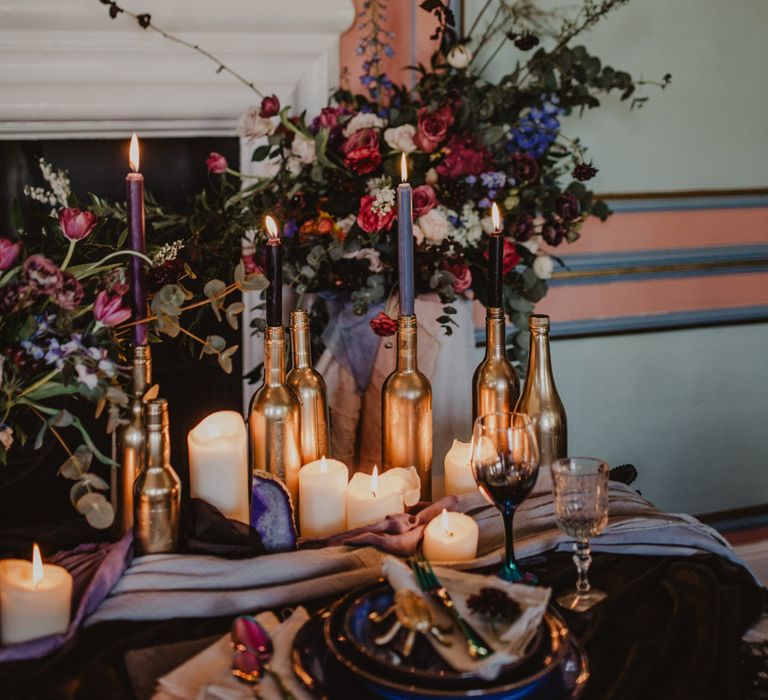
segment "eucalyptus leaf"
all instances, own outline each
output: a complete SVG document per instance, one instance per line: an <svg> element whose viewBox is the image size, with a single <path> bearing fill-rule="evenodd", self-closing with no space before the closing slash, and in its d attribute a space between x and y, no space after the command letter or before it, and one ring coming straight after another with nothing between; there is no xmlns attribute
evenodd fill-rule
<svg viewBox="0 0 768 700"><path fill-rule="evenodd" d="M97 529L105 529L109 527L114 520L114 510L112 506L102 494L90 492L84 495L77 501L76 506L78 512L85 516L88 523L93 527Z"/></svg>
<svg viewBox="0 0 768 700"><path fill-rule="evenodd" d="M92 451L85 445L80 445L75 451L62 465L59 470L59 474L69 479L78 479L89 470L92 461L93 455Z"/></svg>
<svg viewBox="0 0 768 700"><path fill-rule="evenodd" d="M234 345L221 352L218 357L218 362L223 371L228 374L231 374L233 369L232 359L231 358L238 349L239 345Z"/></svg>
<svg viewBox="0 0 768 700"><path fill-rule="evenodd" d="M239 326L237 316L243 312L245 308L243 302L238 302L231 303L226 309L225 314L227 322L233 329L237 330Z"/></svg>
<svg viewBox="0 0 768 700"><path fill-rule="evenodd" d="M63 409L55 416L51 419L49 419L49 425L56 427L67 427L73 424L73 417L71 413L65 409Z"/></svg>
<svg viewBox="0 0 768 700"><path fill-rule="evenodd" d="M67 386L59 382L49 381L25 395L29 400L38 401L48 399L57 396L77 394L77 386Z"/></svg>

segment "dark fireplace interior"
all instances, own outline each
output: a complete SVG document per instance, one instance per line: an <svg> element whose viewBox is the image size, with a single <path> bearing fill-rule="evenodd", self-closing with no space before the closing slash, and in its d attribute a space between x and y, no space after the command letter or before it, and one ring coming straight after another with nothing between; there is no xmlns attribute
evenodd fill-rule
<svg viewBox="0 0 768 700"><path fill-rule="evenodd" d="M12 230L11 208L14 198L23 199L24 185L44 185L37 163L40 157L69 173L74 192L85 202L89 192L113 201L124 201L128 142L128 138L116 140L0 141L0 232ZM224 409L241 410L241 353L236 354L234 372L227 376L210 357L200 360L188 349L183 349L174 341L153 344L154 379L160 386L160 395L168 400L171 420L172 463L184 482L184 492L188 495L187 432L210 412ZM66 454L54 443L0 471L0 527L72 519L84 523L69 503L68 492L72 482L55 475ZM210 182L204 161L211 151L221 152L231 164L239 161L239 145L236 138L142 138L141 170L145 176L148 190L158 202L177 211L184 211L193 196ZM109 452L111 442L100 422L91 429L92 436ZM84 418L93 415L93 407L82 403L74 409ZM240 343L239 332L230 331L229 343ZM81 440L73 430L68 436L74 448ZM92 470L105 475L106 469L97 464ZM216 332L226 335L218 324Z"/></svg>

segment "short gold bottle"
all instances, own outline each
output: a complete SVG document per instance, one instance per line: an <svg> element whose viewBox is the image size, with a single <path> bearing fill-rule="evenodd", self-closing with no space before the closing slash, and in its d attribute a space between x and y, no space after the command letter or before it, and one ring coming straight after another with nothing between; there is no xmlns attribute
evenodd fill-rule
<svg viewBox="0 0 768 700"><path fill-rule="evenodd" d="M129 424L125 425L120 434L121 458L120 465L111 467L111 502L115 512L115 518L112 529L113 538L118 539L133 528L134 516L134 505L133 501L134 485L137 476L144 467L145 458L146 436L144 416L144 396L152 381L151 351L148 345L134 346L133 355Z"/></svg>
<svg viewBox="0 0 768 700"><path fill-rule="evenodd" d="M306 310L295 310L290 313L293 366L287 376L286 383L299 399L301 410L301 439L302 465L329 455L330 438L328 406L326 396L326 387L323 377L312 366L309 329L309 318Z"/></svg>
<svg viewBox="0 0 768 700"><path fill-rule="evenodd" d="M473 423L479 416L501 412L512 412L519 397L520 385L517 373L507 357L505 335L505 321L503 309L489 306L486 311L486 345L485 356L474 372L473 381Z"/></svg>
<svg viewBox="0 0 768 700"><path fill-rule="evenodd" d="M530 343L528 369L522 393L514 411L529 415L534 423L539 444L541 466L549 466L554 460L567 457L567 421L565 409L556 389L551 364L549 342L550 318L545 315L532 315L529 319Z"/></svg>
<svg viewBox="0 0 768 700"><path fill-rule="evenodd" d="M295 393L287 386L285 366L286 355L285 332L283 326L267 326L264 344L264 381L252 399L249 414L249 427L251 451L251 469L269 472L284 482L292 498L295 511L298 512L298 473L302 465L301 442L300 402Z"/></svg>
<svg viewBox="0 0 768 700"><path fill-rule="evenodd" d="M417 368L417 317L400 315L398 322L397 341L398 345L396 369L387 378L382 388L382 465L384 470L396 467L415 467L421 480L421 500L431 500L432 434L432 395L430 381Z"/></svg>
<svg viewBox="0 0 768 700"><path fill-rule="evenodd" d="M170 462L170 444L168 407L165 399L155 399L146 405L146 465L137 478L134 487L135 521L134 529L135 533L134 542L138 554L149 554L174 552L178 550L180 533L180 516L181 482Z"/></svg>

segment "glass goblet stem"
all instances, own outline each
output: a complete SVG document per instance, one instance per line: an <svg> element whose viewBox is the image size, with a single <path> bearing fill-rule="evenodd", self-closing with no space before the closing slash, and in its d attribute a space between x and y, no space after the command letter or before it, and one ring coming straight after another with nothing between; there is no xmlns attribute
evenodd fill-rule
<svg viewBox="0 0 768 700"><path fill-rule="evenodd" d="M591 587L588 578L588 573L591 563L591 551L588 538L576 542L573 560L576 565L578 577L577 578L576 591L580 597L586 597L590 592Z"/></svg>
<svg viewBox="0 0 768 700"><path fill-rule="evenodd" d="M522 575L517 565L514 552L513 523L515 512L515 507L505 506L502 511L505 535L505 561L500 573L500 577L504 580L514 582L519 582L523 580Z"/></svg>

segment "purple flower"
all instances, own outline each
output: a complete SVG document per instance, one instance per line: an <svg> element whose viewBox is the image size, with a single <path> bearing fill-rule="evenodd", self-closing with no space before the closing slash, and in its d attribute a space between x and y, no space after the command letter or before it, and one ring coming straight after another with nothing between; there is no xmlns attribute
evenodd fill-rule
<svg viewBox="0 0 768 700"><path fill-rule="evenodd" d="M533 183L538 180L540 173L540 168L538 162L530 155L526 153L514 153L512 160L512 167L515 178L519 181Z"/></svg>
<svg viewBox="0 0 768 700"><path fill-rule="evenodd" d="M96 370L78 362L75 367L77 375L78 381L85 385L90 389L93 390L98 386L98 374Z"/></svg>

